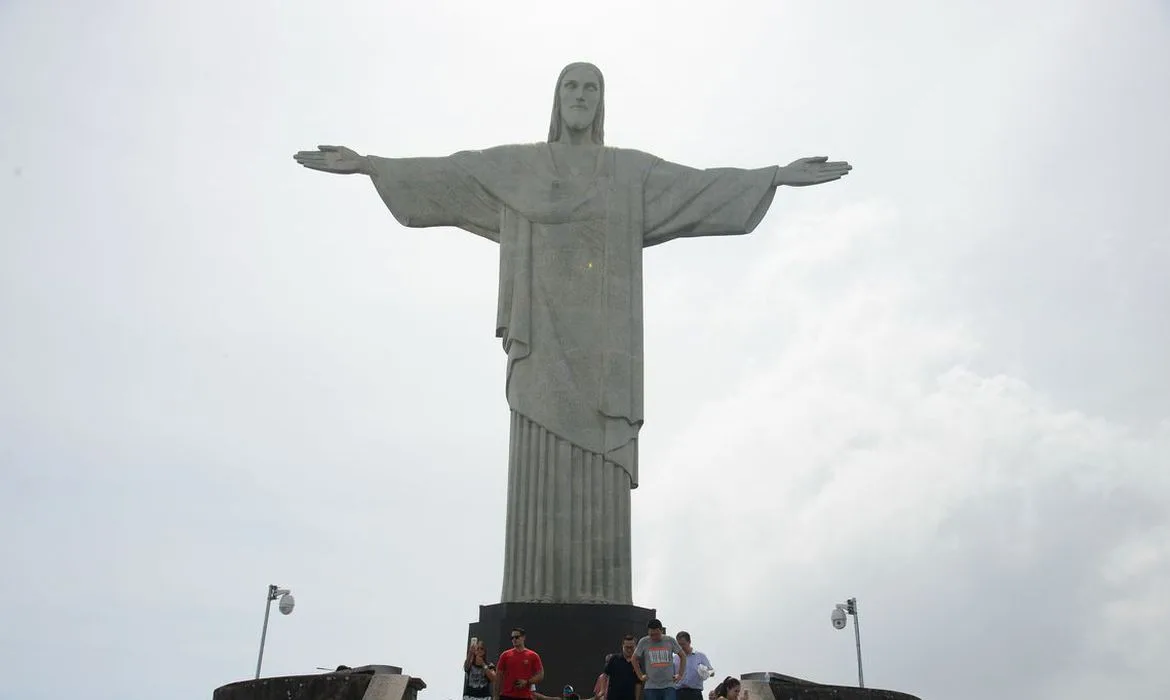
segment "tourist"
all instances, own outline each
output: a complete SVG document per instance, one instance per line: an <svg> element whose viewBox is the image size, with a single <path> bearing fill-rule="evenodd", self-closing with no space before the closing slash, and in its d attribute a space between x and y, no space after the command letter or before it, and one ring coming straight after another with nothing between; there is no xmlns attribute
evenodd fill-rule
<svg viewBox="0 0 1170 700"><path fill-rule="evenodd" d="M739 680L730 676L728 676L713 689L710 695L711 700L747 700L747 695L746 691L741 697L741 684Z"/></svg>
<svg viewBox="0 0 1170 700"><path fill-rule="evenodd" d="M502 700L532 700L534 686L544 678L544 671L539 654L525 646L526 634L524 628L516 627L511 630L512 647L501 654L496 665L496 672L498 695Z"/></svg>
<svg viewBox="0 0 1170 700"><path fill-rule="evenodd" d="M637 700L637 687L640 682L638 674L634 671L633 660L636 645L635 638L631 633L623 636L620 654L610 654L607 658L603 673L599 680L599 686L596 695L605 700Z"/></svg>
<svg viewBox="0 0 1170 700"><path fill-rule="evenodd" d="M677 700L703 700L702 690L705 681L712 673L712 664L704 653L693 649L690 634L685 631L680 631L676 638L684 653L674 655L673 663L675 672L680 678L676 685ZM685 674L680 673L680 661L683 656L687 657Z"/></svg>
<svg viewBox="0 0 1170 700"><path fill-rule="evenodd" d="M600 699L604 697L607 687L607 678L604 669L615 655L614 653L610 653L605 656L603 664L603 670L598 676L595 682L594 689L594 698Z"/></svg>
<svg viewBox="0 0 1170 700"><path fill-rule="evenodd" d="M486 660L486 648L483 641L472 638L463 667L465 674L463 692L463 700L488 700L492 695L492 685L496 680L495 666Z"/></svg>
<svg viewBox="0 0 1170 700"><path fill-rule="evenodd" d="M675 685L687 671L687 658L683 652L682 648L674 638L664 634L664 627L659 619L651 619L648 624L648 634L637 642L631 662L638 678L643 684L643 696L645 700L675 700ZM673 654L680 654L678 672L674 669Z"/></svg>

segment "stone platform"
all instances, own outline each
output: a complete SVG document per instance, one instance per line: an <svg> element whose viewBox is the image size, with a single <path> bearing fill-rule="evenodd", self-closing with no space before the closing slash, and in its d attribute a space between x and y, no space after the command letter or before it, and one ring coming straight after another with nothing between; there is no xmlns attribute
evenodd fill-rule
<svg viewBox="0 0 1170 700"><path fill-rule="evenodd" d="M744 690L748 691L750 700L921 700L915 696L896 691L850 686L825 685L785 675L769 672L743 674L740 678Z"/></svg>
<svg viewBox="0 0 1170 700"><path fill-rule="evenodd" d="M421 679L401 674L401 668L387 666L367 666L343 671L311 675L265 678L241 681L223 686L214 691L212 700L417 700L417 693L427 686ZM921 700L915 696L891 690L820 684L777 673L745 673L740 678L751 700ZM566 682L587 698L592 692L592 684L600 670L582 668L578 674L593 674L588 684L565 681L573 671L558 676L552 674L540 685L545 695L558 696ZM566 639L572 639L571 629L567 632ZM602 660L608 651L600 651ZM546 633L557 636L554 629ZM582 658L587 660L593 658L591 654ZM647 611L643 607L633 611ZM535 621L551 620L547 617Z"/></svg>
<svg viewBox="0 0 1170 700"><path fill-rule="evenodd" d="M479 621L469 624L469 637L477 637L485 642L488 658L494 662L504 650L511 648L510 631L515 625L526 629L526 645L540 655L545 668L545 678L537 687L544 695L560 696L562 687L570 684L583 697L591 697L596 680L603 670L606 654L619 652L623 635L632 634L637 638L645 635L648 621L656 616L656 610L632 605L529 603L501 603L480 607Z"/></svg>
<svg viewBox="0 0 1170 700"><path fill-rule="evenodd" d="M421 679L401 674L401 668L386 666L363 666L342 671L310 675L264 678L235 682L216 689L213 694L213 700L417 700L417 693L427 686Z"/></svg>

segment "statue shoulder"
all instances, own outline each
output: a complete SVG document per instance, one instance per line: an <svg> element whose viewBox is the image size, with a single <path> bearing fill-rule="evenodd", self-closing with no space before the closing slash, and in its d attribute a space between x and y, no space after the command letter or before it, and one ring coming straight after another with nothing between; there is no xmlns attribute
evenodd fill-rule
<svg viewBox="0 0 1170 700"><path fill-rule="evenodd" d="M607 150L611 151L613 159L623 170L646 171L650 170L661 159L649 153L635 149L612 147L607 147Z"/></svg>
<svg viewBox="0 0 1170 700"><path fill-rule="evenodd" d="M530 163L544 156L545 152L543 143L528 143L526 144L510 144L500 145L479 149L462 150L452 154L451 158L457 162L468 166L483 165L495 168L513 166L524 163Z"/></svg>

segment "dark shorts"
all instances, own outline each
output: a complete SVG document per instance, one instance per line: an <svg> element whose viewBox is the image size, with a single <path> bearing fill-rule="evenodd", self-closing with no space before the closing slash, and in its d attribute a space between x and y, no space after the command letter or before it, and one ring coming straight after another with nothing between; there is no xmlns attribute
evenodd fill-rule
<svg viewBox="0 0 1170 700"><path fill-rule="evenodd" d="M678 688L676 691L676 696L677 700L704 700L703 690L692 688Z"/></svg>

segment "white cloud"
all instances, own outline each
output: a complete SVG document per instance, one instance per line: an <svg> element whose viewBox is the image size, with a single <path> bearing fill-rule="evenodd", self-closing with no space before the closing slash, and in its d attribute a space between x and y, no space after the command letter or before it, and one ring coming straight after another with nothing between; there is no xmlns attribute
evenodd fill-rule
<svg viewBox="0 0 1170 700"><path fill-rule="evenodd" d="M1170 606L1147 593L1170 586L1170 561L1164 546L1170 510L1170 429L1144 432L1060 406L1016 376L981 374L970 367L981 348L963 322L935 314L936 278L914 275L916 242L890 205L862 204L787 225L786 235L760 241L752 267L704 310L696 344L740 337L765 322L782 326L783 342L752 351L732 341L720 344L722 358L751 365L715 400L692 399L689 421L665 437L651 428L649 463L664 465L637 495L642 552L655 563L637 591L668 609L662 616L699 633L735 667L849 681L847 670L834 667L827 621L830 605L859 590L868 620L872 683L890 686L894 667L925 697L962 693L949 680L968 674L975 659L990 672L987 688L1047 694L1045 684L1027 676L1032 662L1066 673L1096 673L1132 651L1122 686L1151 688L1153 667L1138 662L1169 650L1158 631L1170 616ZM682 529L674 538L655 537L663 508L678 517ZM676 377L700 355L677 348ZM962 639L961 654L954 644L925 642L938 637ZM682 306L673 322L683 325L692 307Z"/></svg>

